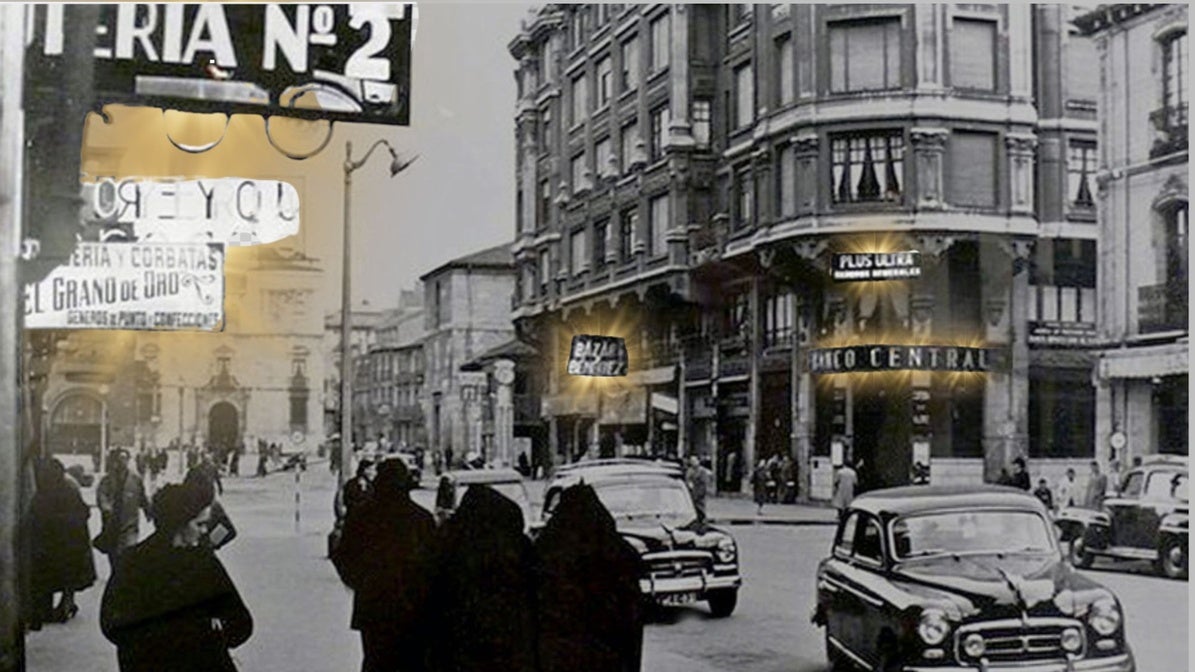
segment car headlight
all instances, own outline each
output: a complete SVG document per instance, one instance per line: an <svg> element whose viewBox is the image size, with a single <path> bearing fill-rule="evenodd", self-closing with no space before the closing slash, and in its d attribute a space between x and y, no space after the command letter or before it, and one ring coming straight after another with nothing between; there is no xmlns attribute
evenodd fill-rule
<svg viewBox="0 0 1195 672"><path fill-rule="evenodd" d="M734 541L730 538L723 538L719 542L715 552L717 560L721 563L725 564L734 562L737 556L737 549Z"/></svg>
<svg viewBox="0 0 1195 672"><path fill-rule="evenodd" d="M1113 598L1106 597L1094 602L1088 614L1088 623L1097 634L1107 637L1115 633L1120 627L1122 618L1119 606Z"/></svg>
<svg viewBox="0 0 1195 672"><path fill-rule="evenodd" d="M1069 653L1076 653L1082 649L1083 642L1081 634L1077 628L1067 628L1062 632L1060 642L1063 649Z"/></svg>
<svg viewBox="0 0 1195 672"><path fill-rule="evenodd" d="M936 646L945 641L950 631L950 625L943 612L936 609L929 609L922 613L917 629L918 634L924 643L931 646Z"/></svg>
<svg viewBox="0 0 1195 672"><path fill-rule="evenodd" d="M963 640L963 649L966 655L972 658L978 658L982 657L986 649L986 645L983 636L978 633L972 633Z"/></svg>

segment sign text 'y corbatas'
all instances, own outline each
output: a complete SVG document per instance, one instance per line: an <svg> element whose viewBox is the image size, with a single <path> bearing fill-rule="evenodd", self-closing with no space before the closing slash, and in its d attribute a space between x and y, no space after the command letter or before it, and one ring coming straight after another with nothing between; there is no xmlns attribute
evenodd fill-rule
<svg viewBox="0 0 1195 672"><path fill-rule="evenodd" d="M993 363L994 353L986 348L955 346L918 345L859 345L833 348L816 348L809 351L809 371L814 374L828 374L909 370L959 372L988 372Z"/></svg>
<svg viewBox="0 0 1195 672"><path fill-rule="evenodd" d="M230 247L271 243L299 233L300 204L297 190L291 185L281 181L233 178L186 180L166 178L117 180L103 178L83 185L84 200L88 209L86 226L99 229L89 239L152 243L222 242Z"/></svg>
<svg viewBox="0 0 1195 672"><path fill-rule="evenodd" d="M224 274L224 247L222 243L190 244L96 243L81 242L67 262L57 268L45 279L25 286L25 327L36 329L220 330L223 322Z"/></svg>
<svg viewBox="0 0 1195 672"><path fill-rule="evenodd" d="M102 5L96 32L94 88L97 102L155 106L197 112L248 113L401 125L409 124L409 94L414 5L390 3L315 4L303 3L237 4L123 3ZM65 40L65 13L75 11L70 4L38 4L29 23L26 58L32 70L52 77L62 60Z"/></svg>
<svg viewBox="0 0 1195 672"><path fill-rule="evenodd" d="M920 253L916 251L899 251L883 253L876 252L860 253L837 253L833 255L832 278L836 281L871 281L904 279L921 277Z"/></svg>
<svg viewBox="0 0 1195 672"><path fill-rule="evenodd" d="M572 341L569 360L567 366L567 373L571 375L611 377L626 376L628 368L628 355L624 340L618 337L586 335L574 335Z"/></svg>

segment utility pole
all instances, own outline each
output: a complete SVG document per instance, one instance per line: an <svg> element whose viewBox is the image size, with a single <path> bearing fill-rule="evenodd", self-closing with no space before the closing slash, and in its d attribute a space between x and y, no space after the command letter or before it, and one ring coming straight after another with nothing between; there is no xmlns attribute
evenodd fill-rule
<svg viewBox="0 0 1195 672"><path fill-rule="evenodd" d="M24 669L24 637L19 610L21 590L17 567L21 499L20 400L20 333L19 329L21 289L16 261L21 239L21 181L23 130L22 104L24 7L16 4L0 5L0 415L0 567L0 672L13 672Z"/></svg>

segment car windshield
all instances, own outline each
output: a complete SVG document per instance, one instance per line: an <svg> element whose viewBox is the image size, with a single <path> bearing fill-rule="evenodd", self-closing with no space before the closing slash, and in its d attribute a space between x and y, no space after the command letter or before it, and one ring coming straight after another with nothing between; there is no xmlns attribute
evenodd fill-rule
<svg viewBox="0 0 1195 672"><path fill-rule="evenodd" d="M1053 550L1053 538L1050 527L1040 515L1031 511L999 510L965 510L914 515L896 520L892 525L893 548L897 559L901 559L965 553L985 553L1048 552Z"/></svg>
<svg viewBox="0 0 1195 672"><path fill-rule="evenodd" d="M611 484L595 488L598 497L615 518L639 518L674 519L683 525L696 518L696 512L689 493L681 482L653 481L638 483Z"/></svg>

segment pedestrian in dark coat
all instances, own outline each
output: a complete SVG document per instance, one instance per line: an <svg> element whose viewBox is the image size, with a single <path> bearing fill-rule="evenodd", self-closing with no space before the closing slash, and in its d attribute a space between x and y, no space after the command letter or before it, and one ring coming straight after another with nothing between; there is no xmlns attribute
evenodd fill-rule
<svg viewBox="0 0 1195 672"><path fill-rule="evenodd" d="M761 459L753 472L752 477L753 494L754 500L757 505L757 514L762 514L764 505L768 500L768 484L769 478L768 467L765 461Z"/></svg>
<svg viewBox="0 0 1195 672"><path fill-rule="evenodd" d="M61 461L52 458L38 462L35 474L37 490L31 501L31 575L34 601L30 626L36 628L45 622L66 622L78 612L73 594L94 585L96 577L88 527L90 509L82 499L78 485L67 476ZM54 607L53 599L56 592L63 593L60 602Z"/></svg>
<svg viewBox="0 0 1195 672"><path fill-rule="evenodd" d="M533 548L524 533L523 513L517 504L487 486L473 485L467 490L454 514L441 529L439 561L428 604L434 631L431 664L434 672L534 672L536 665L534 566Z"/></svg>
<svg viewBox="0 0 1195 672"><path fill-rule="evenodd" d="M360 632L364 654L361 672L404 672L425 670L427 633L425 622L435 548L436 527L431 514L410 500L411 476L401 460L384 460L379 467L371 499L349 511L342 538L332 558L341 576L354 593L351 627Z"/></svg>
<svg viewBox="0 0 1195 672"><path fill-rule="evenodd" d="M128 453L118 449L110 453L108 459L108 472L99 482L96 492L97 505L100 510L102 523L101 533L93 543L97 549L109 556L110 565L114 568L119 554L136 545L140 537L140 512L145 511L146 517L152 519L149 502L142 480L128 469Z"/></svg>
<svg viewBox="0 0 1195 672"><path fill-rule="evenodd" d="M615 522L589 485L582 484L565 489L555 512L535 542L538 574L537 597L539 663L541 672L569 672L579 669L579 660L587 672L636 672L641 669L644 617L639 586L641 557L617 532Z"/></svg>
<svg viewBox="0 0 1195 672"><path fill-rule="evenodd" d="M117 646L120 672L235 672L236 667L228 651L244 643L252 635L253 619L226 571L213 552L201 542L210 514L210 501L206 492L191 485L165 485L153 498L156 529L153 535L121 557L102 599L100 619L102 634Z"/></svg>
<svg viewBox="0 0 1195 672"><path fill-rule="evenodd" d="M211 514L209 523L202 541L213 550L218 550L232 541L237 536L238 531L219 500L215 495L216 488L209 471L201 466L188 471L183 481L188 485L205 490L204 497L210 499Z"/></svg>

